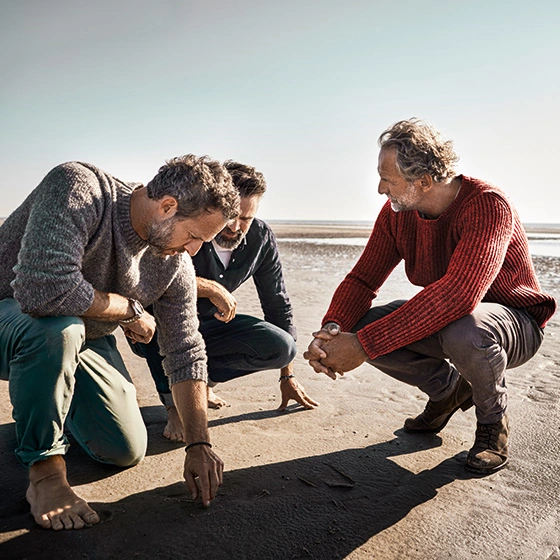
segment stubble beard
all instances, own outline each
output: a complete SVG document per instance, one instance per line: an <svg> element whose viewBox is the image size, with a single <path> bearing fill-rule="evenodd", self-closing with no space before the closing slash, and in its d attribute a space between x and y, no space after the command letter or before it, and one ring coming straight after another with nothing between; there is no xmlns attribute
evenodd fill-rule
<svg viewBox="0 0 560 560"><path fill-rule="evenodd" d="M174 230L175 224L175 218L169 218L163 222L157 223L153 223L149 226L146 240L152 253L156 256L161 258L165 258L169 256L165 252L171 249L170 245Z"/></svg>
<svg viewBox="0 0 560 560"><path fill-rule="evenodd" d="M233 238L223 235L223 231L217 234L214 240L218 246L224 249L231 250L236 249L240 245L244 238L244 234L241 230L236 233L236 237Z"/></svg>

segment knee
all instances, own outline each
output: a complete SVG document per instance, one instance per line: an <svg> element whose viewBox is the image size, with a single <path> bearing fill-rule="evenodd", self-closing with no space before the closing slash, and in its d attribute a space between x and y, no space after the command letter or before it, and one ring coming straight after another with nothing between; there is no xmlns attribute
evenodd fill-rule
<svg viewBox="0 0 560 560"><path fill-rule="evenodd" d="M95 450L91 449L90 450L95 459L100 462L124 468L134 466L144 459L147 447L147 436L145 432L139 435L134 440L130 439L123 442L113 442L105 446L104 449Z"/></svg>
<svg viewBox="0 0 560 560"><path fill-rule="evenodd" d="M462 362L468 361L478 354L488 354L489 350L498 346L498 341L494 332L488 328L473 315L467 315L445 327L440 333L443 348L445 352L457 366Z"/></svg>
<svg viewBox="0 0 560 560"><path fill-rule="evenodd" d="M141 462L144 459L146 450L138 448L139 449L130 449L123 453L122 451L117 455L114 456L112 463L116 466L125 468L134 466Z"/></svg>
<svg viewBox="0 0 560 560"><path fill-rule="evenodd" d="M277 364L275 367L281 368L286 366L293 361L297 353L297 346L292 336L284 331L280 331L274 342L274 354L276 357Z"/></svg>

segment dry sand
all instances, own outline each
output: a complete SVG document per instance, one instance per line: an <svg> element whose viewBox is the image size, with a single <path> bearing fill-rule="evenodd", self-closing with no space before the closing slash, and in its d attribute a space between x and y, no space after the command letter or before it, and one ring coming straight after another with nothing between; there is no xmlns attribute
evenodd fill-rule
<svg viewBox="0 0 560 560"><path fill-rule="evenodd" d="M280 395L276 372L262 372L216 388L231 406L209 413L212 439L227 468L219 495L207 510L191 500L182 481L183 448L162 438L165 416L145 365L119 341L138 390L138 398L149 433L148 457L139 466L125 470L95 464L74 444L67 456L70 483L99 511L103 522L87 530L56 533L35 527L24 498L26 473L13 456L15 439L6 383L0 383L0 558L5 559L283 559L506 559L560 560L559 491L558 461L560 424L560 326L558 315L552 318L540 353L529 363L508 373L511 429L511 466L487 478L472 478L461 466L474 437L475 412L457 413L440 435L407 435L401 429L404 418L422 411L426 398L415 389L399 384L366 364L335 382L314 373L300 356L320 322L333 291L361 251L360 247L313 245L282 240L280 248L299 333L296 375L320 407L310 412L293 406L288 413L276 413ZM540 257L535 260L544 289L560 298L559 260ZM399 268L380 295L380 302L414 294ZM239 311L259 314L251 283L238 290ZM303 237L301 228L277 226L279 237ZM353 229L338 232L337 237L357 237ZM306 229L308 238L330 233Z"/></svg>

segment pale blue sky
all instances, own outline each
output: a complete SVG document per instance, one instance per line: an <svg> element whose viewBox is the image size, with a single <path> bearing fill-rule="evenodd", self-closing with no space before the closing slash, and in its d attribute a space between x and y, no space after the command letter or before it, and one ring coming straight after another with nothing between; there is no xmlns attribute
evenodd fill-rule
<svg viewBox="0 0 560 560"><path fill-rule="evenodd" d="M147 182L167 158L189 152L253 164L266 174L269 188L259 215L271 219L374 220L384 199L377 194L377 136L394 121L414 116L429 120L454 142L461 159L459 171L497 183L510 195L525 222L560 222L560 188L557 171L560 123L560 1L361 0L236 1L2 0L0 11L0 217L9 214L55 164L71 160L88 161L125 180Z"/></svg>

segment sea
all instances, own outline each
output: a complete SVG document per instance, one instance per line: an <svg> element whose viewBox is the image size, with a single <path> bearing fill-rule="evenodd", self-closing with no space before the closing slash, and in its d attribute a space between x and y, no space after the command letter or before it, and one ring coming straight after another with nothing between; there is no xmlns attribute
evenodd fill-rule
<svg viewBox="0 0 560 560"><path fill-rule="evenodd" d="M537 256L560 257L560 224L540 223L528 223L524 225L528 235L530 251L532 255ZM299 238L295 237L285 238L279 237L277 241L288 241L291 243L303 243L323 245L360 246L365 246L367 240L367 236L357 236L355 237L303 237ZM297 226L315 226L323 228L330 226L343 227L361 229L371 229L372 225L371 222L353 221L310 221L288 220L268 220L269 223L274 224L274 223Z"/></svg>

